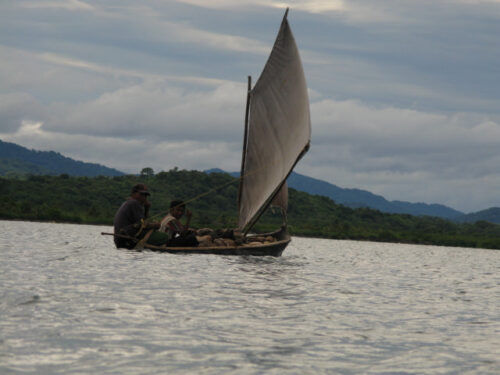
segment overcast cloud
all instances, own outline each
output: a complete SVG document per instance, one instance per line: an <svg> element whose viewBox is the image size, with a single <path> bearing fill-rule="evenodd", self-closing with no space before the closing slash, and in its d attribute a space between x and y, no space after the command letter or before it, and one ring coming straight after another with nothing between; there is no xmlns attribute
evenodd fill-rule
<svg viewBox="0 0 500 375"><path fill-rule="evenodd" d="M305 0L287 1L251 0L154 0L150 1L112 0L22 0L0 3L0 139L36 149L57 151L76 159L99 163L135 174L147 165L157 171L176 167L201 170L213 167L239 171L240 163L247 75L252 75L255 82L269 54L286 5L290 6L289 20L301 52L310 93L313 132L311 150L299 164L296 171L344 187L366 189L392 200L445 204L468 213L500 204L500 107L500 0Z"/></svg>

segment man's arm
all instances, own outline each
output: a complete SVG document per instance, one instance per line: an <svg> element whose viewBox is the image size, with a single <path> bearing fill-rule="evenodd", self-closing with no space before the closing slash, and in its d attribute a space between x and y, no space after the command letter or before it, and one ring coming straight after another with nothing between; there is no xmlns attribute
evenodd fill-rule
<svg viewBox="0 0 500 375"><path fill-rule="evenodd" d="M144 219L147 219L148 217L151 204L147 199L144 203ZM159 229L161 225L159 224L161 223L148 223L146 226L147 229Z"/></svg>
<svg viewBox="0 0 500 375"><path fill-rule="evenodd" d="M192 215L192 213L188 208L186 211L186 222L184 230L185 230L185 231L189 229L189 226Z"/></svg>
<svg viewBox="0 0 500 375"><path fill-rule="evenodd" d="M150 204L148 201L148 205L144 205L137 201L135 201L130 205L129 214L130 222L134 223L122 229L127 233L132 236L137 235L142 226L142 220L145 220L147 218L147 214L149 210ZM146 229L158 229L160 224L156 223L151 223L146 226Z"/></svg>

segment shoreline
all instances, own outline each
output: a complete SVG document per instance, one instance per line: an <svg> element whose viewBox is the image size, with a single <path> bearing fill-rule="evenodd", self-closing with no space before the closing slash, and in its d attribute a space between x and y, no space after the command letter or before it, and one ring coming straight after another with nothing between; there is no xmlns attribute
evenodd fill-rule
<svg viewBox="0 0 500 375"><path fill-rule="evenodd" d="M478 247L454 245L449 245L430 242L392 241L384 240L349 237L345 238L341 238L321 236L309 236L302 234L290 234L293 237L308 239L328 240L345 241L367 242L376 243L384 243L397 245L398 244L406 245L447 247L448 248L482 249L485 250L500 250L500 249L496 248ZM0 218L0 221L13 222L39 223L44 224L79 225L85 225L99 227L104 227L113 228L112 224L81 223L65 221L45 220L30 220L15 218L17 219L10 219Z"/></svg>

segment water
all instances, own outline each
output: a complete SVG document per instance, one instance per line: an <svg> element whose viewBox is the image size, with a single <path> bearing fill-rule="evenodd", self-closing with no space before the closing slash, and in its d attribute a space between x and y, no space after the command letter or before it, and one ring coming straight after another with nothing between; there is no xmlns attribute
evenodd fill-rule
<svg viewBox="0 0 500 375"><path fill-rule="evenodd" d="M101 231L110 231L110 227L0 221L0 374L173 374L177 373L210 374L232 373L249 374L500 374L500 251L347 241L295 238L280 258L230 257L211 255L176 255L118 250L113 247L111 237L99 235Z"/></svg>

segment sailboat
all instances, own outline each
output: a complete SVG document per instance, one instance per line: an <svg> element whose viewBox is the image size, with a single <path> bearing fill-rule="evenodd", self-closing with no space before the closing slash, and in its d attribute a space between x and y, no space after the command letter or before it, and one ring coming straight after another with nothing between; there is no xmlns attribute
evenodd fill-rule
<svg viewBox="0 0 500 375"><path fill-rule="evenodd" d="M280 256L291 240L287 231L286 214L288 195L286 180L297 163L309 149L311 132L309 102L305 77L297 46L287 19L288 8L285 13L271 53L255 86L251 89L251 77L248 77L248 86L238 204L239 215L238 226L244 236L238 245L228 247L224 246L196 247L177 247L155 246L145 243L144 247L152 250L173 253L202 253L232 255ZM275 232L258 235L269 240L262 243L255 241L256 237L248 234L261 216L271 204L280 207L284 218L284 225Z"/></svg>

